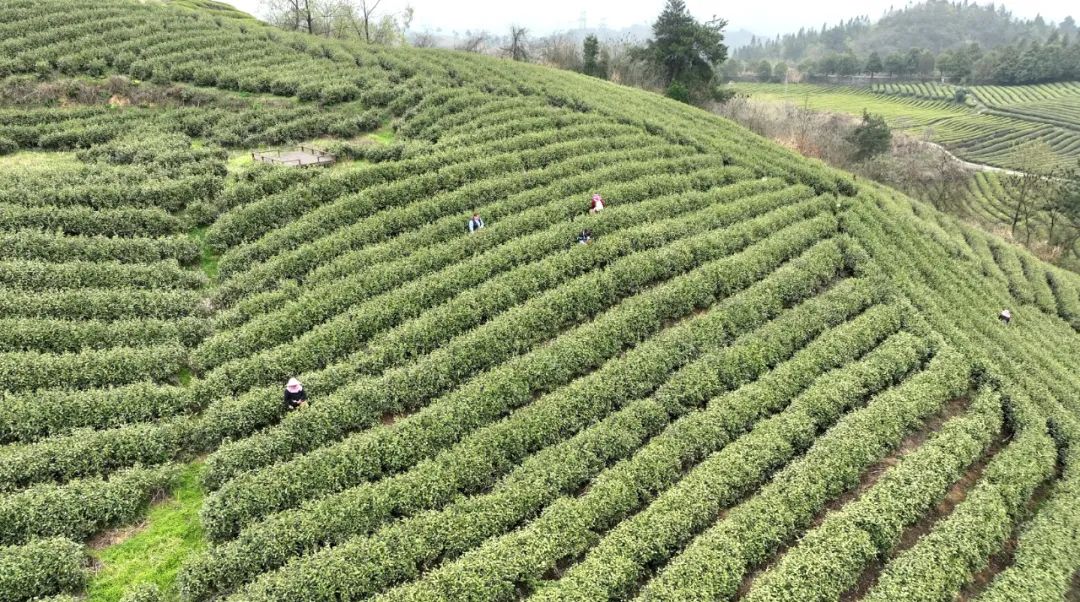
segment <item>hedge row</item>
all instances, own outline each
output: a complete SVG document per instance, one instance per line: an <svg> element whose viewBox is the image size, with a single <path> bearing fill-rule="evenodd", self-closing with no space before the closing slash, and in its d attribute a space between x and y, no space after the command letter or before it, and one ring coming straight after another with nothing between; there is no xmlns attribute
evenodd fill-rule
<svg viewBox="0 0 1080 602"><path fill-rule="evenodd" d="M726 259L716 258L747 244L749 240L727 239L722 235L703 235L654 252L648 251L618 263L598 274L586 277L514 310L464 337L455 340L416 364L389 372L383 378L361 381L303 414L298 414L263 436L250 438L241 444L222 448L208 464L237 455L234 450L259 450L263 453L244 455L263 464L273 455L277 458L339 438L355 425L367 424L382 412L411 408L453 385L453 380L433 390L436 374L469 374L463 368L476 365L478 359L486 359L489 366L509 358L517 347L559 331L567 324L560 314L570 309L573 323L584 315L580 312L598 313L641 284L630 284L662 281L705 261L705 267L663 285L628 306L633 308L653 297L692 287L710 296L724 296L747 286L828 233L835 226L831 216L824 216L783 229L788 238L774 237ZM317 418L329 418L331 424L316 431L310 425ZM722 281L700 282L713 274ZM476 358L476 354L480 349L487 349L486 357ZM675 306L688 295L671 300ZM284 432L290 433L288 438L278 436Z"/></svg>
<svg viewBox="0 0 1080 602"><path fill-rule="evenodd" d="M610 479L598 478L583 496L558 501L526 527L490 542L430 572L413 583L391 590L383 596L388 600L440 597L455 599L470 597L490 600L511 599L519 587L527 587L561 559L571 558L584 552L595 542L593 532L607 530L624 518L626 512L647 503L655 494L669 486L684 474L678 469L661 475L639 466L632 474L619 473ZM714 460L708 460L694 470L701 476L707 471L721 478L747 474L733 469L725 462L721 469ZM817 433L812 428L804 437L811 441ZM781 445L781 453L790 453L789 445ZM736 467L749 459L743 457L736 459ZM770 435L765 442L777 442L775 436ZM723 457L722 453L709 458Z"/></svg>
<svg viewBox="0 0 1080 602"><path fill-rule="evenodd" d="M995 240L990 243L992 251L999 266L1008 278L1008 285L1011 295L1021 302L1027 304L1034 303L1035 299L1032 293L1029 289L1029 285L1016 251L1008 246L1004 241Z"/></svg>
<svg viewBox="0 0 1080 602"><path fill-rule="evenodd" d="M843 419L825 435L817 439L807 453L780 472L753 498L728 511L724 519L701 534L643 589L645 599L684 597L729 597L735 594L747 572L771 555L781 543L789 540L811 522L824 503L856 484L863 471L899 442L907 432L920 425L921 420L939 409L944 402L965 393L970 385L972 366L960 353L945 347L934 358L926 370L915 375L897 387L875 397L866 408Z"/></svg>
<svg viewBox="0 0 1080 602"><path fill-rule="evenodd" d="M0 233L0 258L59 262L64 261L116 261L126 263L148 264L173 259L188 265L198 260L200 253L198 243L187 236L171 236L163 238L112 238L101 236L65 236L52 233L31 230L11 233Z"/></svg>
<svg viewBox="0 0 1080 602"><path fill-rule="evenodd" d="M1080 281L1075 276L1057 269L1050 269L1047 273L1057 305L1057 313L1075 329L1080 333Z"/></svg>
<svg viewBox="0 0 1080 602"><path fill-rule="evenodd" d="M0 543L8 544L24 543L33 539L58 536L81 541L106 528L128 523L142 515L148 503L172 485L178 473L175 465L151 469L135 468L112 474L109 479L78 480L62 485L45 484L11 494L0 496Z"/></svg>
<svg viewBox="0 0 1080 602"><path fill-rule="evenodd" d="M260 163L256 163L251 167L236 174L229 184L215 200L216 206L223 212L245 206L317 178L332 177L333 172L304 169L295 169ZM214 245L214 251L221 251L220 245Z"/></svg>
<svg viewBox="0 0 1080 602"><path fill-rule="evenodd" d="M82 320L169 319L208 315L208 309L201 301L200 293L196 291L150 291L119 289L83 289L75 291L61 291L43 295L39 293L26 291L6 291L4 295L0 295L0 314L8 318L46 318Z"/></svg>
<svg viewBox="0 0 1080 602"><path fill-rule="evenodd" d="M520 170L534 163L544 150L525 147L507 149L500 153L481 147L464 147L391 163L385 163L313 180L307 187L288 191L244 206L223 216L208 232L208 242L215 250L222 251L269 234L276 237L275 229L289 224L294 219L315 221L318 213L326 213L328 204L341 205L342 198L356 202L376 194L380 197L367 201L383 205L358 206L370 212L372 207L390 207L403 203L400 191L410 190L419 195L431 195L451 187L492 177L515 166ZM250 254L257 249L252 247L238 255L230 253L226 256L237 258L223 261L223 276L233 273L232 261L250 262L260 257ZM602 143L599 148L628 148L629 141L624 136L623 141L615 141L606 146ZM575 147L565 149L564 153L574 150L587 151L589 147L579 144ZM332 213L341 213L340 207Z"/></svg>
<svg viewBox="0 0 1080 602"><path fill-rule="evenodd" d="M544 148L490 158L480 155L478 168L464 176L445 170L464 170L474 163L450 165L426 175L426 180L418 182L406 171L393 174L401 178L327 200L332 182L318 179L305 189L296 189L224 216L249 225L260 217L251 213L272 213L264 220L275 219L274 225L292 230L283 241L283 232L272 230L253 242L230 250L223 259L223 274L230 276L274 255L311 241L339 227L349 225L382 209L400 208L428 197L448 197L459 209L471 190L473 203L466 210L478 207L476 197L484 200L499 198L492 190L494 180L506 185L502 195L520 190L525 175L533 188L548 184L559 177L579 174L586 156L608 157L615 151L622 151L626 160L633 160L638 156L666 157L689 154L675 149L660 149L641 135L625 135L591 143L573 141ZM284 222L278 212L302 211L304 206L319 202L318 209L305 214L296 223ZM300 231L304 219L314 222ZM651 154L641 155L648 148L654 149ZM471 149L463 156L474 157Z"/></svg>
<svg viewBox="0 0 1080 602"><path fill-rule="evenodd" d="M427 513L390 526L371 537L360 536L261 579L240 597L277 597L314 580L323 582L319 599L331 591L342 595L363 597L402 577L398 572L414 573L426 558L451 558L503 531L537 511L559 494L556 481L530 485L518 479L530 473L520 470L496 484L494 493L459 502L438 513ZM662 386L653 399L671 419L694 409L718 393L751 381L774 365L783 362L802 345L822 331L858 311L867 300L859 285L840 287L778 316L759 330L743 336L727 348L713 352L688 365ZM443 471L418 478L402 477L407 488L395 487L395 506L400 498L420 497L421 503L404 502L407 513L452 500L463 485L466 493L479 492L490 485L476 482L473 474L489 472L480 446L471 460L457 452L439 458ZM389 513L399 515L403 510L389 506L362 518L353 516L349 524L324 532L335 540ZM724 322L726 318L712 314L694 327L711 328L714 321ZM456 486L436 482L439 474L451 474ZM462 531L447 531L445 527L466 523L473 526ZM542 474L559 474L561 464L556 462ZM333 572L332 567L354 566L347 575ZM540 451L540 457L551 458L555 450ZM238 542L249 545L251 537L247 532ZM706 375L719 367L722 373L712 379ZM508 506L515 510L508 514L494 510ZM334 526L341 514L324 522ZM384 552L394 558L388 563L382 562ZM291 521L276 520L277 529ZM461 533L450 540L443 539L452 532ZM420 492L440 492L436 498ZM583 478L571 473L560 478ZM406 546L394 546L399 541L411 542ZM319 504L329 508L332 498ZM369 493L384 487L379 485L369 488ZM490 517L478 522L478 516Z"/></svg>
<svg viewBox="0 0 1080 602"><path fill-rule="evenodd" d="M1069 437L1070 446L1065 457L1065 470L1061 480L1057 482L1050 496L1019 537L1012 564L999 574L978 599L988 602L1004 602L1023 599L1048 600L1062 600L1075 586L1074 579L1080 560L1080 449L1075 447L1076 435Z"/></svg>
<svg viewBox="0 0 1080 602"><path fill-rule="evenodd" d="M47 188L26 186L18 189L7 187L0 190L0 203L30 207L85 207L98 210L106 210L127 208L140 209L158 208L170 212L181 212L189 203L212 198L223 185L221 178L215 175L203 174L135 182L93 183Z"/></svg>
<svg viewBox="0 0 1080 602"><path fill-rule="evenodd" d="M1001 548L1012 532L1024 506L1038 485L1049 477L1054 469L1057 452L1052 440L1043 433L1033 429L1020 434L990 464L975 487L950 515L939 522L911 548L889 562L866 599L870 601L932 599L945 599L957 595L976 573L987 565L992 555Z"/></svg>
<svg viewBox="0 0 1080 602"><path fill-rule="evenodd" d="M363 355L344 360L352 363L354 375L372 374L433 351L442 343L488 321L531 298L545 294L563 283L614 264L623 257L677 241L734 220L736 216L730 212L702 210L695 215L699 218L694 228L685 228L677 218L635 228L625 233L613 232L591 246L567 245L567 238L557 234L550 237L552 246L565 249L537 262L525 265L480 283L474 282L471 274L488 275L484 265L466 264L399 290L400 294L377 297L334 318L284 346L252 355L250 359L232 362L213 372L209 378L218 378L221 372L228 375L227 382L234 387L263 382L279 375L266 369L280 371L286 366L296 371L328 364L366 343ZM820 211L822 203L808 201L733 227L737 233L755 231L765 233L768 226L779 228ZM487 262L497 268L515 258L510 253L486 255ZM427 311L425 305L439 303L444 296L452 299ZM750 204L738 204L753 215Z"/></svg>
<svg viewBox="0 0 1080 602"><path fill-rule="evenodd" d="M603 404L653 373L648 366L669 364L671 356L688 365L666 381L645 408L659 404L664 416L681 414L722 389L752 376L730 374L718 379L702 378L701 373L707 366L734 365L741 358L746 371L760 370L759 361L778 361L822 330L856 313L870 302L869 289L856 283L842 283L821 297L782 314L779 308L827 281L830 274L799 260L753 289L722 302L706 314L676 325L585 377L551 393L511 415L509 419L486 428L450 450L404 474L352 489L292 512L282 513L243 531L235 541L223 544L189 565L181 579L187 598L200 599L280 564L290 556L354 534L364 534L392 516L414 513L450 502L461 490L476 492L490 486L498 476L539 446L523 447L525 442L543 438L563 421L583 418L577 409L565 407L588 399ZM476 499L479 508L498 506L528 490L520 504L541 493L548 496L569 485L558 481L588 477L549 459L562 457L560 449L582 445L571 440L523 460L525 464L495 486L493 497ZM884 335L879 331L898 327L896 311L872 310L852 326L840 329L846 345L867 345ZM372 444L393 435L412 441L411 430L422 436L423 421L419 415L405 420L389 432L367 436ZM700 344L722 344L776 315L776 320L736 341L731 349L693 362L693 354L701 355ZM444 524L437 514L409 519L421 525ZM484 512L495 522L514 519ZM488 388L483 393L498 397L501 387ZM771 344L780 347L771 354L762 353ZM480 397L476 402L490 405L493 400ZM633 376L640 364L641 376ZM483 530L473 534L483 539Z"/></svg>
<svg viewBox="0 0 1080 602"><path fill-rule="evenodd" d="M7 392L0 397L0 406L4 406L4 412L0 412L0 443L32 442L52 436L66 435L79 428L107 429L140 422L150 422L162 418L195 411L200 407L202 400L195 399L188 388L176 386L166 386L150 383L137 383L113 388L78 391L48 389L15 394Z"/></svg>
<svg viewBox="0 0 1080 602"><path fill-rule="evenodd" d="M434 276L373 299L320 326L292 343L219 366L199 386L215 397L223 391L242 391L258 384L287 377L298 372L331 363L342 354L354 350L361 340L397 322L417 315L420 311L469 286L473 281L470 271L454 268L447 274ZM502 291L511 279L524 283L521 291L512 291L514 297L542 292L543 281L562 280L583 270L603 267L604 262L590 263L590 253L599 259L606 255L612 257L628 251L617 244L598 246L595 253L572 244L572 236L545 245L572 250L535 266L527 265L487 284L484 289L468 293L473 296L494 293L501 297L503 306L513 301ZM353 377L381 369L396 357L399 362L412 354L423 354L414 348L400 343L417 332L430 341L438 332L444 341L458 332L453 324L442 324L432 330L430 317L424 316L420 322L414 321L386 334L377 345L377 353L363 353L349 361L359 362L352 371ZM465 312L457 321L466 324L493 317L496 313L478 310ZM440 311L455 311L469 304L460 298L453 300ZM568 274L558 270L543 276L553 262L569 263ZM498 265L514 259L516 253L503 256L486 255ZM343 324L342 329L334 329L333 324ZM521 252L530 253L527 244ZM528 276L540 270L541 276ZM652 246L666 241L653 241ZM393 282L394 274L387 275ZM541 277L542 281L530 281Z"/></svg>
<svg viewBox="0 0 1080 602"><path fill-rule="evenodd" d="M354 337L371 335L451 299L448 304L466 303L465 298L454 298L467 290L470 296L482 295L477 287L491 290L509 285L519 299L554 286L550 279L567 280L587 270L601 269L615 258L726 225L805 198L806 192L798 189L751 197L732 203L733 196L746 188L722 188L709 193L689 193L678 199L664 197L663 213L651 202L639 212L634 206L612 210L603 222L592 219L603 226L593 232L597 242L582 249L572 243L579 224L558 224L543 236L526 236L471 259L461 261L386 294L368 298L375 287L423 268L422 264L410 270L396 262L387 265L385 271L374 268L359 278L337 281L327 292L317 287L285 308L250 322L233 331L216 336L197 348L194 357L202 366L216 366L224 358L254 356L261 346L284 342L298 336L292 344L303 348L316 362L325 363L344 352L357 348ZM663 218L668 219L622 232L618 229ZM824 203L816 203L816 207L804 207L798 217L809 216ZM478 304L475 319L484 320L489 314ZM368 332L355 332L357 322ZM706 206L688 216L683 212ZM301 369L304 363L289 362ZM359 279L360 286L349 285ZM776 227L787 224L781 220Z"/></svg>
<svg viewBox="0 0 1080 602"><path fill-rule="evenodd" d="M453 216L397 236L389 240L330 258L303 276L306 293L316 295L374 269L394 276L369 283L371 294L384 291L400 282L494 250L507 243L521 245L526 238L559 226L576 230L567 240L574 240L579 227L594 226L599 236L608 220L615 221L616 211L646 200L663 216L663 205L658 205L657 194L666 199L674 191L710 188L710 182L727 173L703 168L698 172L676 169L669 163L654 165L657 169L675 174L662 176L640 176L646 163L629 161L616 166L566 178L555 184L524 192L530 202L518 212L493 222L478 235L462 237L462 220ZM563 200L568 196L584 194L607 177L622 182L608 191L619 195L620 201L606 216L582 216L580 203ZM263 293L251 293L222 314L222 321L240 323L279 307L281 297L276 289ZM259 269L233 281L227 288L260 290L274 283L272 271ZM742 180L746 195L757 189L776 189L776 180L755 183ZM295 280L276 281L276 286L287 289L296 288Z"/></svg>
<svg viewBox="0 0 1080 602"><path fill-rule="evenodd" d="M193 436L195 418L179 417L156 424L139 423L106 430L75 430L67 435L55 436L30 444L8 446L0 450L0 492L10 492L39 483L62 483L78 478L108 475L114 471L137 465L150 466L163 464L188 455L197 448Z"/></svg>
<svg viewBox="0 0 1080 602"><path fill-rule="evenodd" d="M210 332L210 326L206 320L195 318L183 318L176 320L123 320L106 322L98 320L62 320L38 318L24 318L6 319L0 318L0 352L31 351L56 353L71 352L93 349L102 350L114 347L139 347L174 342L189 347L196 345Z"/></svg>
<svg viewBox="0 0 1080 602"><path fill-rule="evenodd" d="M859 406L866 397L889 386L919 364L929 351L924 341L903 332L890 338L858 361L837 367L813 382L814 375L802 377L801 384L805 391L784 406L788 396L767 395L733 396L735 402L745 399L758 403L748 405L714 402L729 414L707 429L719 438L713 445L723 447L698 465L643 510L612 529L581 563L571 567L561 580L537 591L539 600L568 600L609 596L616 598L631 596L638 585L647 579L653 567L662 565L714 519L721 510L759 486L772 473L813 443L814 436L851 408Z"/></svg>
<svg viewBox="0 0 1080 602"><path fill-rule="evenodd" d="M35 352L0 352L0 373L4 374L4 386L7 391L16 392L50 387L83 388L119 385L148 380L161 382L177 375L186 362L187 350L180 344L166 344L141 347L116 347L104 350L89 350L70 353L50 354Z"/></svg>
<svg viewBox="0 0 1080 602"><path fill-rule="evenodd" d="M279 249L283 252L243 273L227 279L215 293L217 304L227 304L241 296L262 290L280 280L302 276L311 270L349 251L361 248L433 222L438 224L423 242L414 244L406 253L454 237L462 237L468 211L480 205L487 221L494 222L501 217L518 213L536 205L537 198L550 202L551 197L515 195L506 198L507 192L524 190L621 162L654 159L650 166L663 169L663 173L685 173L697 169L721 167L716 161L700 157L675 159L680 153L656 147L626 152L611 152L584 156L545 170L513 174L480 182L448 194L394 208L357 221L347 220L339 222L327 231L300 233L302 240L317 236L315 241L295 248ZM292 237L291 226L274 231L282 237ZM295 230L308 229L302 221L295 223ZM477 200L505 199L494 205ZM276 238L266 238L261 240L269 246ZM578 204L576 214L584 213ZM722 172L734 178L734 172ZM339 204L328 207L337 210Z"/></svg>
<svg viewBox="0 0 1080 602"><path fill-rule="evenodd" d="M87 236L146 237L160 237L174 234L182 229L182 220L159 209L114 209L100 211L82 207L59 208L49 207L25 207L8 204L0 204L0 228L9 231L28 229L38 229L70 235Z"/></svg>
<svg viewBox="0 0 1080 602"><path fill-rule="evenodd" d="M115 262L92 262L80 261L61 263L53 263L34 261L9 260L0 262L0 287L35 291L83 288L124 288L157 290L180 289L197 289L205 286L208 278L201 272L182 268L176 261L167 261L144 265Z"/></svg>
<svg viewBox="0 0 1080 602"><path fill-rule="evenodd" d="M87 577L83 567L84 557L82 545L66 539L55 538L35 541L23 546L0 547L0 602L24 602L66 592L80 591Z"/></svg>
<svg viewBox="0 0 1080 602"><path fill-rule="evenodd" d="M1037 306L1048 314L1053 315L1057 314L1057 303L1047 279L1047 270L1038 259L1026 252L1017 252L1030 291Z"/></svg>
<svg viewBox="0 0 1080 602"><path fill-rule="evenodd" d="M626 327L616 331L617 321L604 317L599 325L573 334L579 335L590 334L606 344L582 359L580 350L567 351L560 348L579 346L581 339L569 339L551 348L565 353L552 359L547 352L539 359L552 369L543 375L529 374L523 381L521 366L510 364L490 377L503 377L509 384L494 389L489 385L468 387L404 420L392 429L361 433L337 445L228 483L206 507L207 513L216 510L223 500L230 516L241 516L246 505L248 516L258 517L269 509L293 507L306 498L320 497L408 467L438 452L501 416L530 401L532 392L548 390L604 361L596 354L601 350L618 352L620 343L625 346ZM763 303L756 311L780 311L777 305L797 294L808 294L804 288L828 279L836 268L827 245L805 262L799 262L807 271L805 280L788 281L790 289ZM635 320L650 315L640 309L640 303L630 303L626 310ZM290 492L282 492L273 484L283 479L295 482ZM448 426L432 429L432 416L437 416ZM255 498L263 501L260 508L250 503ZM792 278L787 269L777 278ZM615 370L622 364L618 362L604 370ZM321 474L327 478L309 479L315 474ZM362 449L363 457L354 455Z"/></svg>
<svg viewBox="0 0 1080 602"><path fill-rule="evenodd" d="M1002 425L1001 397L996 393L984 389L976 398L969 413L949 420L923 445L906 455L855 501L826 516L821 524L808 533L769 570L755 580L746 600L835 600L857 583L866 567L876 558L886 558L905 532L941 499L998 434Z"/></svg>

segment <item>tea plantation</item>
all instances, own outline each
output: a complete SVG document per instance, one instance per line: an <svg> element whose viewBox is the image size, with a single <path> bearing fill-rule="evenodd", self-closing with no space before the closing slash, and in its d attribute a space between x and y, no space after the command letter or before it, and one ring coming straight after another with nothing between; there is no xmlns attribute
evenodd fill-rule
<svg viewBox="0 0 1080 602"><path fill-rule="evenodd" d="M0 602L38 599L419 601L438 600L1061 600L1076 593L1080 546L1080 278L912 199L795 155L723 119L650 93L546 68L456 52L362 46L284 33L205 2L4 0L0 7L0 368ZM252 164L249 152L266 146L317 140L338 157L335 167L303 170ZM175 552L175 566L148 552L137 560L155 568L109 590L100 585L125 540ZM198 503L176 537L157 518L171 503ZM281 387L294 375L304 383L308 406L286 412ZM465 223L475 211L487 226L469 235ZM608 208L589 214L591 194L602 193Z"/></svg>

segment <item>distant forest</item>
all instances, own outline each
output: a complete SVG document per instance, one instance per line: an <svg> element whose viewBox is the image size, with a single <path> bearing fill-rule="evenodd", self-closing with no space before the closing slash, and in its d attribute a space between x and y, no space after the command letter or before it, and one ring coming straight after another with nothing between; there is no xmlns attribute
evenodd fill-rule
<svg viewBox="0 0 1080 602"><path fill-rule="evenodd" d="M898 10L891 10L873 24L868 17L858 17L833 26L824 25L819 29L807 29L770 39L755 39L735 52L724 68L725 76L733 78L750 74L761 80L785 81L793 68L800 77L815 79L830 76L883 75L902 78L944 79L953 83L1031 84L1080 79L1080 31L1071 16L1056 24L1039 17L1028 20L1019 19L1002 6L931 0Z"/></svg>

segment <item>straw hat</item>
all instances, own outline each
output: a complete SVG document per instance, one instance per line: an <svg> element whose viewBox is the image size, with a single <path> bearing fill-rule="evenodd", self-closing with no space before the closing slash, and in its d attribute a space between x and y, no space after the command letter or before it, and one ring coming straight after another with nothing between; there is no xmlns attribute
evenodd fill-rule
<svg viewBox="0 0 1080 602"><path fill-rule="evenodd" d="M290 378L286 385L286 389L290 392L295 393L301 391L303 388L300 382L295 378Z"/></svg>

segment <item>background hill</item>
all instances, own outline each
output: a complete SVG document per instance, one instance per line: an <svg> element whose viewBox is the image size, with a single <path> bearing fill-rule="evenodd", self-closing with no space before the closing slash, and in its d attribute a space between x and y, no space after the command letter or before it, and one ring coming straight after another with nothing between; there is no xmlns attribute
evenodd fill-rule
<svg viewBox="0 0 1080 602"><path fill-rule="evenodd" d="M964 598L996 601L1074 596L1080 559L1080 278L917 201L792 153L722 118L654 94L543 67L448 51L366 46L287 33L209 10L127 1L9 0L0 5L0 365L5 376L0 435L0 600L62 599L321 600L840 599ZM322 146L336 154L335 166L315 171L260 165L251 151L284 143ZM293 375L304 382L309 405L287 413L281 385ZM599 215L586 211L593 192L609 201ZM487 223L474 235L464 230L474 211Z"/></svg>
<svg viewBox="0 0 1080 602"><path fill-rule="evenodd" d="M877 51L882 57L895 52L905 53L912 48L926 49L937 55L947 50L963 48L973 43L988 51L1006 45L1044 41L1056 28L1063 36L1074 37L1078 31L1072 16L1056 24L1040 18L1022 19L1015 16L1002 5L992 4L988 5L944 0L929 0L889 11L874 22L867 16L859 16L835 25L825 24L820 29L808 28L772 39L758 39L755 43L739 49L735 57L744 60L770 59L797 62L807 59L819 59L831 53L853 52L862 57Z"/></svg>

